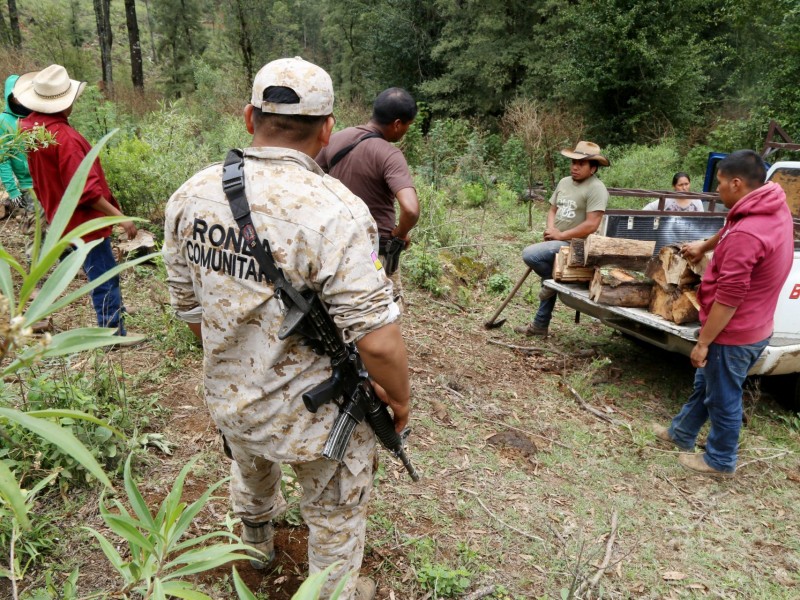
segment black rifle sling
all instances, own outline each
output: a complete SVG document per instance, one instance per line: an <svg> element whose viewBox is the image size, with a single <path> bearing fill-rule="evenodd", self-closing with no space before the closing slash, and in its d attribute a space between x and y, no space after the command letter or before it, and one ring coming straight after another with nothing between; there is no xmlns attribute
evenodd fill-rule
<svg viewBox="0 0 800 600"><path fill-rule="evenodd" d="M224 192L229 202L235 220L241 231L244 241L270 282L274 285L276 294L280 300L284 292L303 314L307 313L310 308L308 302L286 279L280 268L276 265L268 243L262 244L258 236L252 221L250 207L245 193L244 164L243 152L239 149L231 149L224 162L222 183Z"/></svg>
<svg viewBox="0 0 800 600"><path fill-rule="evenodd" d="M360 143L366 139L377 138L383 138L382 134L375 132L368 133L351 144L339 150L329 161L326 172L329 173L334 167L339 162Z"/></svg>

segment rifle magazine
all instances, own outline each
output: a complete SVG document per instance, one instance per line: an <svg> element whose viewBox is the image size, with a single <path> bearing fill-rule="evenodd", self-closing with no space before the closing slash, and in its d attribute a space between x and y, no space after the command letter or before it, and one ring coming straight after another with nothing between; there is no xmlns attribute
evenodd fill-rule
<svg viewBox="0 0 800 600"><path fill-rule="evenodd" d="M326 458L340 462L343 460L348 445L358 421L354 420L348 413L342 411L339 414L330 432L323 449L322 455Z"/></svg>

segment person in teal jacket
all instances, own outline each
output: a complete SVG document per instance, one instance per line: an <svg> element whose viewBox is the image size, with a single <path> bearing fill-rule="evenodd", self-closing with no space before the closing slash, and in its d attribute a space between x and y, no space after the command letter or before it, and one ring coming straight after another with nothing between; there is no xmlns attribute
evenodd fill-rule
<svg viewBox="0 0 800 600"><path fill-rule="evenodd" d="M7 214L19 209L33 211L33 203L32 194L33 182L28 168L27 159L23 153L3 157L0 161L0 179L8 195L6 203ZM5 104L4 109L0 117L0 135L14 134L18 127L18 120L28 115L30 111L17 102L12 93L14 85L19 77L18 75L12 75L6 78L4 96Z"/></svg>

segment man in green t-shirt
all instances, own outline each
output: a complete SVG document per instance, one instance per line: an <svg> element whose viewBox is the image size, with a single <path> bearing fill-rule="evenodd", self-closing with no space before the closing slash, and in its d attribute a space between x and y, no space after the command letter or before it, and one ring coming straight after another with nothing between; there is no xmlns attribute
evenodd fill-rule
<svg viewBox="0 0 800 600"><path fill-rule="evenodd" d="M524 262L536 272L543 280L551 278L555 256L561 247L567 245L572 238L584 238L598 229L608 201L608 193L605 186L595 175L599 166L609 166L609 160L600 154L600 147L593 142L579 141L574 150L564 149L561 154L572 160L570 175L559 182L550 200L551 206L547 216L547 223L543 235L544 241L527 247L522 254ZM547 336L550 322L556 299L556 292L543 288L539 295L540 305L532 323L514 328L515 332L527 335Z"/></svg>

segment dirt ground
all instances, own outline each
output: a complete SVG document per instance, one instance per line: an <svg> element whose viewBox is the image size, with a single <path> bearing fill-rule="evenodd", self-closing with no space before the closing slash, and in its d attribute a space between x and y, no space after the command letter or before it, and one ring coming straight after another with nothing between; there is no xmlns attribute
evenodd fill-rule
<svg viewBox="0 0 800 600"><path fill-rule="evenodd" d="M800 481L798 433L778 420L782 409L756 387L745 400L750 423L743 435L740 468L734 480L718 481L697 477L679 468L674 451L658 446L649 431L651 421L666 422L689 391L693 371L685 358L631 342L585 317L576 325L573 313L559 305L549 339L527 339L511 332L511 326L525 322L533 308L519 297L505 312L510 321L500 329L487 330L481 325L503 297L475 294L469 306L407 288L408 307L402 323L411 366L413 410L409 454L424 478L416 485L384 451L371 506L363 573L377 580L379 600L420 600L447 596L460 569L469 582L452 595L492 589L497 599L567 597L583 584L576 597L643 598L800 598L800 524L796 512ZM163 434L174 447L170 456L152 447L136 465L141 489L152 508L159 504L185 462L199 453L203 457L186 483L185 500L190 501L227 474L228 465L202 399L201 352L184 353L165 371L172 350L155 333L146 345L105 354L136 382L135 395L157 394L162 416L151 421L150 431ZM260 573L244 562L235 565L251 589L269 600L288 600L303 580L307 569L305 527L283 522L277 524L277 558L271 569ZM86 593L115 589L114 574L91 541L75 533L81 524L102 530L96 500L73 508L62 526L75 540L65 561L81 564L81 589ZM156 265L125 274L124 298L136 312L128 327L135 333L168 312L166 292ZM190 530L197 535L221 528L229 508L223 487ZM212 598L233 598L229 566L201 576ZM52 319L56 330L92 323L93 315L88 300ZM13 241L13 223L0 223L4 245Z"/></svg>

